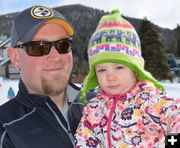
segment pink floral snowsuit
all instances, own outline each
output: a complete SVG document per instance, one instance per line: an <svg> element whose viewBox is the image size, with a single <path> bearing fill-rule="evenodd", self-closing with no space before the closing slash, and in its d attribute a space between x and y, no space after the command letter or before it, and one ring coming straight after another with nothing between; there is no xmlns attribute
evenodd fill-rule
<svg viewBox="0 0 180 148"><path fill-rule="evenodd" d="M163 143L164 145L164 135L169 132L175 127L180 128L180 101L171 98L167 98L165 94L159 90L149 81L140 81L135 84L135 86L125 94L115 96L111 96L103 92L99 93L96 98L94 98L88 103L83 112L83 116L79 125L75 136L76 140L76 144L75 148L148 148L159 147ZM172 132L176 132L175 130Z"/></svg>

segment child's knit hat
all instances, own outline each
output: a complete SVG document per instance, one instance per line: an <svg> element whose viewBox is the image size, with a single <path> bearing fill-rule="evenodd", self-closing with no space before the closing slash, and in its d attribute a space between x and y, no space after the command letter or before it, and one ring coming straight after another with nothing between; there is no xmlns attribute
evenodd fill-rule
<svg viewBox="0 0 180 148"><path fill-rule="evenodd" d="M95 65L102 63L106 63L106 62L123 64L130 68L132 70L137 74L137 79L140 80L149 80L154 83L156 87L157 87L163 91L165 91L164 87L148 72L144 69L144 60L142 56L141 55L141 50L140 41L135 29L128 21L123 18L122 17L119 11L120 10L112 10L111 14L103 16L100 20L95 32L92 35L89 42L88 48L89 68L90 66L89 72L87 76L84 81L83 88L81 94L81 101L86 104L86 92L98 86L98 82L95 71Z"/></svg>

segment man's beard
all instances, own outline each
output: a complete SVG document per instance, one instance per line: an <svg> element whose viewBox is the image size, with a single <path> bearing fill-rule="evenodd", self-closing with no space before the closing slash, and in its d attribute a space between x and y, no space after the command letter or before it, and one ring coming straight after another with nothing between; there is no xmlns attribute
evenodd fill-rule
<svg viewBox="0 0 180 148"><path fill-rule="evenodd" d="M66 88L68 83L68 78L69 78L67 74L67 73L64 72L58 75L59 74L57 74L49 78L49 76L43 76L41 80L42 85L42 89L43 89L45 95L51 96L55 96L60 94L65 91Z"/></svg>

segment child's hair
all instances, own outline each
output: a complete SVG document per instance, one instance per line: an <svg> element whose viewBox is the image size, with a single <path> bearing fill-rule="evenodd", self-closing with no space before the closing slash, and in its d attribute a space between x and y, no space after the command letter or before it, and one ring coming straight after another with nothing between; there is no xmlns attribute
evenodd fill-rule
<svg viewBox="0 0 180 148"><path fill-rule="evenodd" d="M95 31L92 35L89 42L88 49L89 66L90 68L89 72L85 79L81 93L81 101L86 104L86 92L98 86L98 81L95 72L95 65L108 62L111 63L116 63L123 64L130 68L132 70L137 74L137 79L140 80L149 80L155 84L155 86L159 88L160 90L165 91L164 87L147 71L144 68L144 60L142 56L141 55L141 49L140 40L137 33L136 32L135 28L126 20L122 17L119 11L120 10L113 10L110 14L106 15L101 18L97 27Z"/></svg>

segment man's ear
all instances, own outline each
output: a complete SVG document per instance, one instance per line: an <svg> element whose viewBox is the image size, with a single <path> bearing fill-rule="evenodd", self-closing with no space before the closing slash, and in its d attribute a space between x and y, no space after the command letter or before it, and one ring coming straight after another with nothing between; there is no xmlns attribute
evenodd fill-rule
<svg viewBox="0 0 180 148"><path fill-rule="evenodd" d="M19 57L18 50L17 52L16 48L10 47L8 49L8 55L10 59L12 64L19 70L20 70Z"/></svg>

